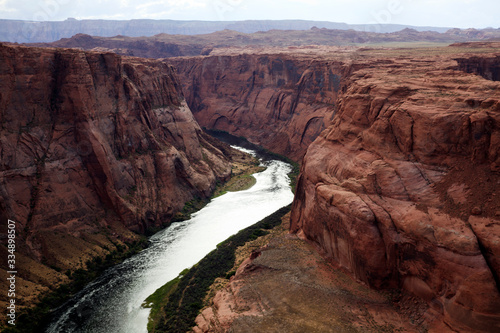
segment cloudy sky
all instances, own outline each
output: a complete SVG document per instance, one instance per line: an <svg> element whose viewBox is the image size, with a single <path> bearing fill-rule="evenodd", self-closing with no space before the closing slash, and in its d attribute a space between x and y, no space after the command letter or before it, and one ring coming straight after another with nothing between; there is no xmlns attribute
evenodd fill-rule
<svg viewBox="0 0 500 333"><path fill-rule="evenodd" d="M70 17L80 19L145 19L212 20L282 19L295 19L318 20L357 24L380 23L392 23L413 25L470 28L500 27L500 0L494 0L145 0L141 1L127 0L0 0L0 19L17 19L41 21L45 20L56 21L64 20Z"/></svg>

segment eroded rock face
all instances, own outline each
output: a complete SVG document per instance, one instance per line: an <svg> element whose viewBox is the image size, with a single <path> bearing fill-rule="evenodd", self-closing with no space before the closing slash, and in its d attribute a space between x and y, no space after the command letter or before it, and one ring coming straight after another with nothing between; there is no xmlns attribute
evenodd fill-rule
<svg viewBox="0 0 500 333"><path fill-rule="evenodd" d="M473 73L478 74L489 80L496 81L500 81L500 55L495 57L478 57L458 58L457 61L460 69L468 73Z"/></svg>
<svg viewBox="0 0 500 333"><path fill-rule="evenodd" d="M208 128L226 131L237 136L243 136L257 144L300 161L310 143L324 130L334 114L335 106L343 75L344 68L342 61L315 61L312 57L298 54L294 55L284 54L260 54L232 54L203 57L168 59L177 69L187 101L200 125Z"/></svg>
<svg viewBox="0 0 500 333"><path fill-rule="evenodd" d="M46 49L4 46L0 45L0 119L1 123L0 144L0 202L2 221L8 218L18 222L18 250L39 261L65 269L71 267L83 252L99 253L99 246L109 245L109 240L134 238L130 231L142 232L169 222L172 216L183 207L184 203L196 197L204 198L210 196L217 180L223 180L230 176L231 166L214 141L203 133L185 102L171 66L161 61L122 57L109 53L104 54L65 49Z"/></svg>
<svg viewBox="0 0 500 333"><path fill-rule="evenodd" d="M458 331L497 332L500 328L500 267L498 261L500 250L498 243L500 220L497 214L500 200L500 84L478 76L454 70L456 63L448 57L401 57L380 63L376 66L355 68L344 84L338 111L329 127L310 146L304 158L292 212L291 230L316 243L330 260L345 268L360 280L375 288L402 287L427 301L434 316L441 316L448 325Z"/></svg>

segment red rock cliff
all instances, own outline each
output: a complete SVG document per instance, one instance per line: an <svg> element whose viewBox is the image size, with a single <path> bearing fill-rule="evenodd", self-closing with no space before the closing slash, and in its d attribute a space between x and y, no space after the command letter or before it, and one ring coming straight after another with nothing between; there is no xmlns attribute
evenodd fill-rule
<svg viewBox="0 0 500 333"><path fill-rule="evenodd" d="M202 132L181 94L179 84L170 65L160 61L135 58L125 58L109 53L104 54L65 49L46 49L0 46L0 205L2 222L8 218L17 221L17 239L19 251L42 262L65 269L76 263L84 252L99 253L99 248L108 245L111 239L131 239L129 230L142 232L151 227L157 227L165 223L190 200L196 197L209 197L217 180L230 176L231 168L227 159ZM28 275L21 272L19 277L29 279Z"/></svg>
<svg viewBox="0 0 500 333"><path fill-rule="evenodd" d="M403 288L426 300L430 306L428 316L441 317L453 330L467 331L499 332L500 326L500 84L455 70L457 63L447 56L409 56L404 53L395 59L360 60L344 83L338 111L331 124L310 146L304 158L292 212L291 229L317 244L329 259L349 271L363 282L376 288Z"/></svg>
<svg viewBox="0 0 500 333"><path fill-rule="evenodd" d="M335 104L343 75L343 63L337 60L325 61L317 61L308 54L268 53L255 51L255 54L224 54L205 57L181 58L172 58L168 60L176 67L183 86L187 101L200 125L209 128L227 131L234 135L242 136L273 151L283 154L300 161L310 143L314 140L330 121L336 108Z"/></svg>

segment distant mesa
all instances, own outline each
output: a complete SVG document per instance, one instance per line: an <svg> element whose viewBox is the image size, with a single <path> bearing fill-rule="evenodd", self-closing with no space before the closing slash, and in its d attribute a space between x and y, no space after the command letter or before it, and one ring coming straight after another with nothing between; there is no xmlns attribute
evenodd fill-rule
<svg viewBox="0 0 500 333"><path fill-rule="evenodd" d="M80 31L69 38L63 38L57 41L49 43L27 43L31 46L54 47L70 47L91 50L98 48L102 52L112 52L128 56L132 55L147 58L166 58L184 56L208 55L218 49L227 48L272 47L301 47L314 45L321 46L350 46L355 45L363 47L367 44L374 45L389 44L393 47L400 43L433 43L446 44L490 41L495 39L500 40L500 30L469 30L452 29L446 32L426 31L420 31L414 27L403 27L398 31L387 33L379 33L355 30L350 25L349 30L341 29L330 29L318 24L310 27L306 30L282 30L276 29L249 33L239 31L237 26L233 24L230 29L226 28L219 31L195 35L185 34L172 34L161 32L149 37L143 37L149 34L145 32L139 37L134 37L130 34L120 31L108 37L100 37L93 33L89 34ZM287 26L282 24L283 28L295 25L288 22ZM254 21L246 23L253 25ZM100 21L95 24L100 25Z"/></svg>
<svg viewBox="0 0 500 333"><path fill-rule="evenodd" d="M31 22L29 21L0 19L0 41L23 43L46 43L70 37L79 33L83 33L95 36L109 37L119 35L134 37L144 36L148 37L163 33L178 35L194 35L207 34L227 29L243 33L267 32L273 30L299 30L299 31L328 29L366 31L367 29L383 33L390 33L399 31L406 28L410 28L420 31L431 31L443 33L452 28L430 27L418 27L405 25L387 24L351 24L323 21L291 20L258 20L236 21L188 21L166 20L148 20L144 19L134 20L79 20L75 18L69 18L64 21ZM20 33L20 31L30 31L30 34ZM369 29L375 27L377 29Z"/></svg>

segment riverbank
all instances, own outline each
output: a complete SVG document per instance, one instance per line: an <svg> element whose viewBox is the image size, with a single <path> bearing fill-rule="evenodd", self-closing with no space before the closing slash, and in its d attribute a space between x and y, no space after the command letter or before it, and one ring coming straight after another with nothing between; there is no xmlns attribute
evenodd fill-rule
<svg viewBox="0 0 500 333"><path fill-rule="evenodd" d="M190 219L192 214L200 210L208 204L211 200L228 192L234 192L246 190L252 187L257 182L253 174L265 171L266 167L261 166L258 158L250 154L237 149L233 149L231 148L224 152L228 156L231 158L231 178L226 182L218 182L216 187L211 197L209 198L196 198L186 203L182 210L173 217L172 222L178 222ZM160 230L155 230L156 232Z"/></svg>
<svg viewBox="0 0 500 333"><path fill-rule="evenodd" d="M355 332L361 331L374 332L422 332L424 328L420 327L426 307L415 298L395 292L377 292L356 281L338 267L332 267L311 244L289 233L290 207L285 207L272 215L223 242L213 251L192 268L181 273L178 277L159 289L145 302L145 306L152 307L148 329L150 333L193 331L199 333L236 331L241 332Z"/></svg>
<svg viewBox="0 0 500 333"><path fill-rule="evenodd" d="M256 178L252 175L256 173L263 172L267 167L260 166L258 159L255 159L255 163L251 164L237 163L239 162L234 163L233 170L233 174L230 180L226 183L218 187L215 192L213 197L217 197L224 194L228 192L232 192L243 191L251 188L256 182Z"/></svg>
<svg viewBox="0 0 500 333"><path fill-rule="evenodd" d="M282 217L291 211L290 205L280 209L252 226L244 229L217 245L216 249L211 252L189 270L182 272L180 276L160 288L146 300L144 306L151 308L148 331L157 333L162 332L188 332L195 324L195 320L199 312L203 308L206 297L215 282L223 278L229 279L234 273L233 269L237 248L247 243L269 233L272 229L281 224Z"/></svg>
<svg viewBox="0 0 500 333"><path fill-rule="evenodd" d="M265 171L266 167L262 166L258 158L247 153L237 150L232 156L232 172L230 180L223 184L219 184L213 195L213 199L228 192L234 192L246 190L252 187L257 182L253 174Z"/></svg>
<svg viewBox="0 0 500 333"><path fill-rule="evenodd" d="M243 137L237 137L225 131L210 129L204 129L208 134L224 142L229 144L238 146L246 149L250 149L256 152L257 157L261 158L265 161L272 160L276 160L281 161L287 163L292 166L292 170L287 174L290 179L290 185L293 193L295 193L297 183L297 179L299 175L300 171L300 164L285 156L271 151L261 146L255 144L249 141Z"/></svg>
<svg viewBox="0 0 500 333"><path fill-rule="evenodd" d="M18 312L15 326L6 326L2 327L2 333L23 333L42 332L52 319L51 314L53 310L67 301L99 276L107 269L120 263L141 251L147 247L147 239L143 236L136 241L129 243L118 243L114 244L114 249L110 249L107 255L103 257L99 256L93 258L86 261L84 268L79 268L73 271L69 270L63 273L67 278L64 283L60 283L54 286L53 290L43 293L32 303L32 307L21 308Z"/></svg>
<svg viewBox="0 0 500 333"><path fill-rule="evenodd" d="M58 279L52 279L50 288L43 289L36 286L23 286L25 290L29 287L34 290L31 294L31 300L26 307L18 308L16 326L4 326L0 328L2 332L12 333L21 332L42 332L51 319L51 312L76 294L110 267L118 264L147 247L148 242L145 236L129 232L130 242L109 241L102 246L107 250L95 256L85 256L80 259L80 264L71 269L63 270L53 267ZM226 145L226 154L231 157L233 170L231 179L225 183L218 183L212 199L216 196L217 192L241 190L250 187L253 182L251 174L265 170L265 168L259 166L259 160L251 155L232 148ZM171 222L188 219L192 213L204 207L211 199L197 198L185 204L184 210L173 218ZM145 231L147 236L151 235L158 231L153 229Z"/></svg>

